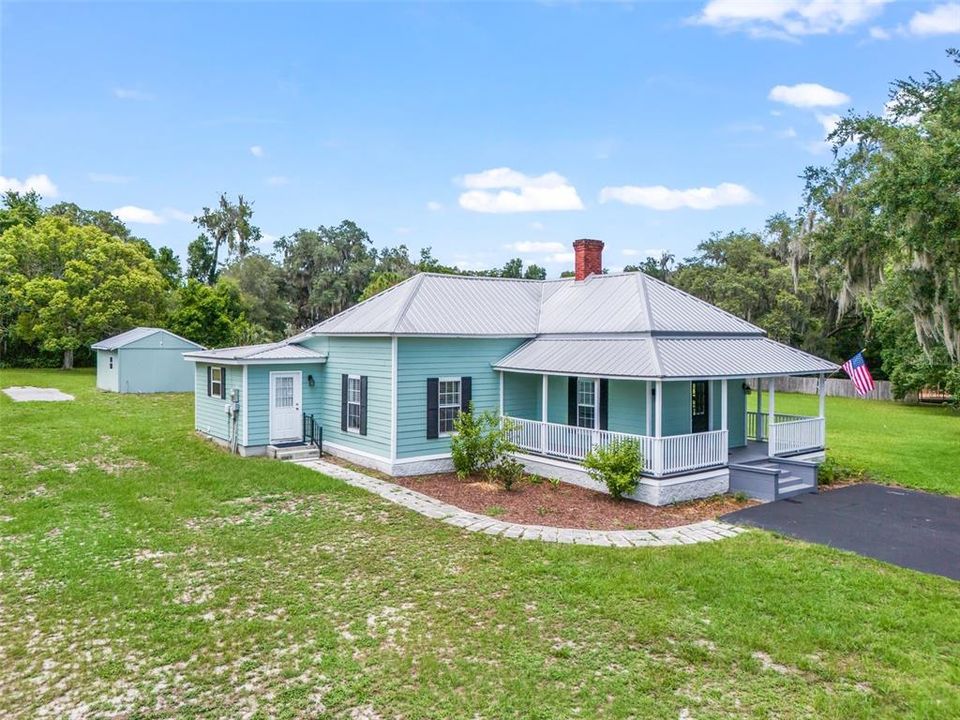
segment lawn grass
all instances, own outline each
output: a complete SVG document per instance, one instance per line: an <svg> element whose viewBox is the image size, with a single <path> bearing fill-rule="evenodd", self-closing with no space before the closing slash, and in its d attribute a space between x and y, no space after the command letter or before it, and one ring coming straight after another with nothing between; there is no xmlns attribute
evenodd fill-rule
<svg viewBox="0 0 960 720"><path fill-rule="evenodd" d="M874 480L940 493L960 495L960 413L946 406L925 406L849 398L829 397L825 409L828 457L841 464L866 473ZM777 393L775 399L777 411L796 414L817 415L817 396Z"/></svg>
<svg viewBox="0 0 960 720"><path fill-rule="evenodd" d="M48 385L77 395L75 402L15 404L0 394L0 717L72 716L174 717L495 718L714 718L938 718L959 716L960 583L757 531L717 543L650 549L616 549L521 542L467 533L417 515L302 467L267 460L236 458L193 436L191 395L120 396L95 392L91 372L2 371L0 385Z"/></svg>

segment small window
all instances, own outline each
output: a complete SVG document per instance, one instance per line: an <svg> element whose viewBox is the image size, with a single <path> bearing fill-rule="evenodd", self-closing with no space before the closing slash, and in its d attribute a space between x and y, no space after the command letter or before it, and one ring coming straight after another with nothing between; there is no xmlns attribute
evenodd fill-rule
<svg viewBox="0 0 960 720"><path fill-rule="evenodd" d="M595 380L586 378L578 378L577 387L577 426L587 428L596 428L596 399L597 397Z"/></svg>
<svg viewBox="0 0 960 720"><path fill-rule="evenodd" d="M438 428L440 435L449 435L455 432L454 422L460 411L461 405L461 379L439 379Z"/></svg>
<svg viewBox="0 0 960 720"><path fill-rule="evenodd" d="M219 367L212 367L211 371L210 396L215 397L223 397L223 378L222 374L223 368Z"/></svg>
<svg viewBox="0 0 960 720"><path fill-rule="evenodd" d="M113 355L109 356L109 361L108 366L111 371L114 367L114 360Z"/></svg>
<svg viewBox="0 0 960 720"><path fill-rule="evenodd" d="M351 432L360 432L361 424L361 380L360 376L350 375L347 381L347 430Z"/></svg>

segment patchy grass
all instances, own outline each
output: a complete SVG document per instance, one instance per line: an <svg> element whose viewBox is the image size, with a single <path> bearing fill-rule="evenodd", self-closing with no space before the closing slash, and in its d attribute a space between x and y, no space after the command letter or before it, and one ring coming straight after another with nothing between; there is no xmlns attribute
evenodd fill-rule
<svg viewBox="0 0 960 720"><path fill-rule="evenodd" d="M907 405L890 402L828 397L826 412L828 456L835 463L866 475L875 480L940 493L960 495L960 413L947 407ZM816 415L818 398L811 395L776 393L777 410L781 412Z"/></svg>
<svg viewBox="0 0 960 720"><path fill-rule="evenodd" d="M304 468L267 460L234 458L193 436L190 395L122 396L97 393L88 372L1 371L0 385L53 385L78 396L71 404L14 404L0 395L0 717L122 717L545 718L807 718L957 717L960 713L956 652L960 642L960 583L756 531L712 544L631 550L518 542L455 530Z"/></svg>

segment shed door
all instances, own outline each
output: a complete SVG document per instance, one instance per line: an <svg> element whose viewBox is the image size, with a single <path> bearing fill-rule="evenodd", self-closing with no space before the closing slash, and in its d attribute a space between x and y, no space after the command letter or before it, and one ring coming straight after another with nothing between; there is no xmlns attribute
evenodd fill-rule
<svg viewBox="0 0 960 720"><path fill-rule="evenodd" d="M302 441L302 417L301 413L302 395L301 371L292 371L288 372L270 372L270 442Z"/></svg>
<svg viewBox="0 0 960 720"><path fill-rule="evenodd" d="M709 385L708 381L695 381L691 383L691 410L692 416L691 431L694 433L707 432L709 429Z"/></svg>

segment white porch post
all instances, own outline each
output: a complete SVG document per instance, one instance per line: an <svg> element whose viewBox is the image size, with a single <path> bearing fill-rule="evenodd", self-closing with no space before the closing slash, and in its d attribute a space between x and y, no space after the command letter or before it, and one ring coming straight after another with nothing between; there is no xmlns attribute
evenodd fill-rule
<svg viewBox="0 0 960 720"><path fill-rule="evenodd" d="M775 386L776 384L774 376L769 379L768 396L768 421L767 425L768 429L768 455L773 456L775 448Z"/></svg>
<svg viewBox="0 0 960 720"><path fill-rule="evenodd" d="M645 391L645 435L649 436L653 435L652 427L653 411L653 403L651 403L652 385L649 381L644 381Z"/></svg>
<svg viewBox="0 0 960 720"><path fill-rule="evenodd" d="M822 374L818 376L819 413L821 419L825 417L825 390L826 392L825 376Z"/></svg>
<svg viewBox="0 0 960 720"><path fill-rule="evenodd" d="M504 415L504 374L502 370L499 373L499 412L501 417L505 416Z"/></svg>
<svg viewBox="0 0 960 720"><path fill-rule="evenodd" d="M655 437L654 446L655 450L653 467L655 476L662 475L663 469L663 452L662 429L663 405L663 382L657 379L655 391Z"/></svg>
<svg viewBox="0 0 960 720"><path fill-rule="evenodd" d="M728 380L724 378L721 382L721 430L726 431L728 430Z"/></svg>
<svg viewBox="0 0 960 720"><path fill-rule="evenodd" d="M540 442L541 452L545 454L547 451L547 434L548 430L547 426L548 420L548 384L549 376L543 373L542 378L542 391L541 414L541 425Z"/></svg>

